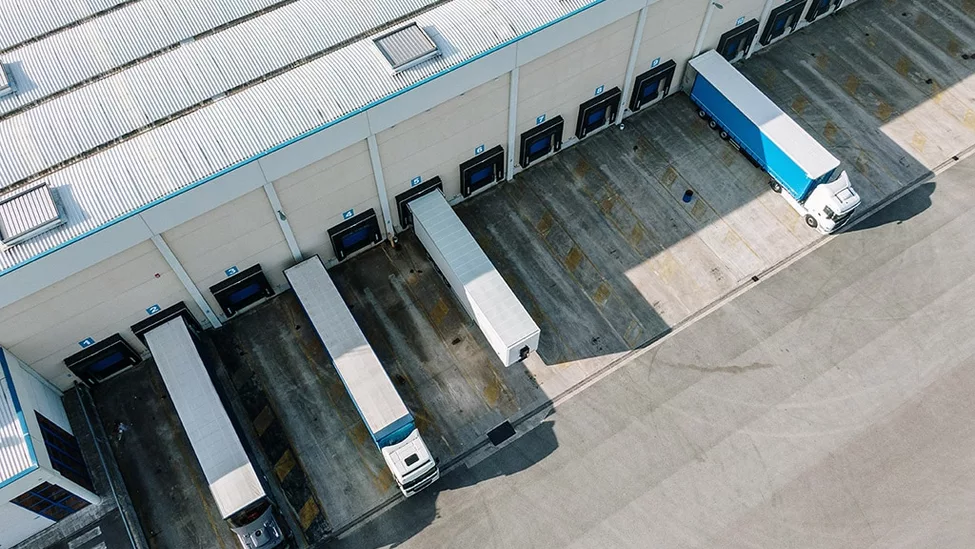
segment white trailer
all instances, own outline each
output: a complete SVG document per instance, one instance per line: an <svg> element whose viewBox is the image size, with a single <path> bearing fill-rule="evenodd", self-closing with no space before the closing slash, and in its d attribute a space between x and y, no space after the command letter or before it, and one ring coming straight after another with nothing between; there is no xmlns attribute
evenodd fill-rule
<svg viewBox="0 0 975 549"><path fill-rule="evenodd" d="M524 359L538 347L540 329L501 276L438 189L411 200L408 204L417 236L463 306L478 326L503 364L509 366Z"/></svg>
<svg viewBox="0 0 975 549"><path fill-rule="evenodd" d="M328 353L341 379L402 492L408 497L422 490L439 478L439 466L431 455L416 426L412 415L401 398L328 274L320 258L315 256L286 270L285 274Z"/></svg>
<svg viewBox="0 0 975 549"><path fill-rule="evenodd" d="M211 381L185 322L181 315L146 332L144 336L195 454L203 471L222 518L227 521L246 549L269 549L283 543L284 537L266 494Z"/></svg>

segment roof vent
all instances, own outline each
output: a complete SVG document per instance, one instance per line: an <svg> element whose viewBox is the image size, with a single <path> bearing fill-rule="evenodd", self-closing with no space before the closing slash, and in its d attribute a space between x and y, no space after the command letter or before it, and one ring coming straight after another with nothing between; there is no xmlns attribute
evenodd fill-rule
<svg viewBox="0 0 975 549"><path fill-rule="evenodd" d="M16 90L15 83L6 64L0 63L0 97L2 97L14 93Z"/></svg>
<svg viewBox="0 0 975 549"><path fill-rule="evenodd" d="M7 248L60 225L65 222L56 203L52 192L46 183L33 187L0 200L0 242L3 248Z"/></svg>
<svg viewBox="0 0 975 549"><path fill-rule="evenodd" d="M393 72L397 73L430 59L439 56L441 52L430 36L414 22L372 39L375 45L391 67Z"/></svg>

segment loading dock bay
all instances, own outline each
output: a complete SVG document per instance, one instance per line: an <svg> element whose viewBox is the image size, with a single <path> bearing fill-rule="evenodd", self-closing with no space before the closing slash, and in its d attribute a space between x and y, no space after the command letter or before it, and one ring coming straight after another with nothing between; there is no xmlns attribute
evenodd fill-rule
<svg viewBox="0 0 975 549"><path fill-rule="evenodd" d="M523 364L503 369L410 233L402 234L398 248L376 247L331 269L332 277L411 410L432 451L447 463L484 440L486 432L503 420L519 418L672 327L818 239L787 204L768 189L767 178L701 122L687 98L679 94L626 121L626 129L607 128L502 185L458 206L456 211L541 328L540 350ZM975 25L962 0L906 1L859 4L754 56L740 70L843 161L867 208L975 144L975 81L970 78L975 58L962 58L963 45L975 43ZM288 291L211 334L227 376L241 400L264 397L263 406L238 419L258 431L280 430L274 449L262 446L270 474L298 492L290 506L302 526L319 519L336 531L396 494L396 488L293 294ZM136 458L119 460L146 529L146 508L153 505L151 485L159 482L195 497L192 479L142 473ZM149 366L113 379L112 390L95 394L109 431L119 414L108 401L134 384L144 387ZM202 502L186 508L187 536L211 537ZM171 437L169 422L135 425L144 437ZM316 540L327 527L305 532ZM239 393L244 386L263 394Z"/></svg>

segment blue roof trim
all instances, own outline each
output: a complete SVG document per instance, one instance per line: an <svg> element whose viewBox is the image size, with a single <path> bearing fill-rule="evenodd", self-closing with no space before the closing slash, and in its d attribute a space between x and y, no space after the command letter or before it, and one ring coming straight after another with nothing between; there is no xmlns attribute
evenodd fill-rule
<svg viewBox="0 0 975 549"><path fill-rule="evenodd" d="M0 482L0 489L5 487L30 474L39 469L39 466L35 464L15 475L4 481Z"/></svg>
<svg viewBox="0 0 975 549"><path fill-rule="evenodd" d="M17 415L28 451L29 457L32 465L31 466L10 478L0 482L0 488L30 473L38 468L38 463L33 443L18 395L17 394L5 355L5 350L0 347L0 367L7 384L14 410Z"/></svg>
<svg viewBox="0 0 975 549"><path fill-rule="evenodd" d="M491 54L604 2L608 0L591 0L589 4L570 12L532 30L510 39L468 59L421 80L411 85L356 109L332 121L312 129L271 148L221 170L209 176L166 195L93 229L0 272L1 277L85 238L141 213L149 208L176 197L199 186L246 165L368 110L374 107Z"/></svg>

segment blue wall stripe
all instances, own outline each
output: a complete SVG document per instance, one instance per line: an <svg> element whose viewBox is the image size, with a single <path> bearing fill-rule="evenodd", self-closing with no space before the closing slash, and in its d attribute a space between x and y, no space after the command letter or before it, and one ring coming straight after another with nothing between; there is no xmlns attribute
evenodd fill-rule
<svg viewBox="0 0 975 549"><path fill-rule="evenodd" d="M8 274L67 246L141 213L149 208L176 197L199 186L246 165L337 124L418 87L467 65L589 9L608 0L592 0L589 4L568 13L532 30L497 45L468 59L425 78L413 84L352 111L332 121L312 129L271 148L248 158L164 196L93 229L0 272L0 276Z"/></svg>

